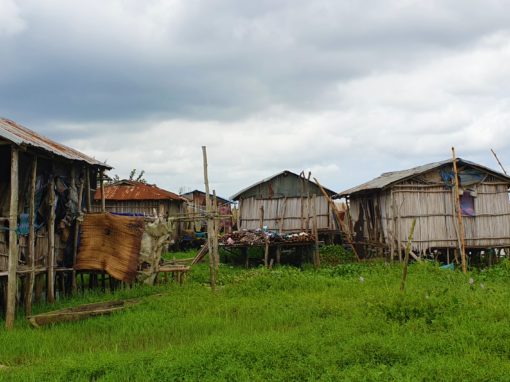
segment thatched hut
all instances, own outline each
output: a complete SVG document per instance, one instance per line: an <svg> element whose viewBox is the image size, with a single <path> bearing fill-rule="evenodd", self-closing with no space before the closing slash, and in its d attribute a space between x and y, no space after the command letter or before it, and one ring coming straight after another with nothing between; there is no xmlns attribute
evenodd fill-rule
<svg viewBox="0 0 510 382"><path fill-rule="evenodd" d="M446 160L405 170L385 173L368 182L342 192L337 196L346 198L350 212L350 229L359 253L368 256L374 253L390 253L394 255L400 254L406 242L413 219L417 219L413 242L413 250L417 255L438 254L448 261L453 257L457 257L456 250L459 246L459 226L455 207L456 197L454 184L455 180L452 160ZM466 248L474 253L493 248L510 248L510 205L508 193L510 185L510 177L478 164L457 158L460 200Z"/></svg>
<svg viewBox="0 0 510 382"><path fill-rule="evenodd" d="M105 208L107 212L119 214L145 216L153 216L156 214L165 218L178 216L184 212L183 207L186 199L170 191L165 190L154 185L132 180L121 180L104 187ZM95 209L100 210L101 190L98 189L95 194Z"/></svg>
<svg viewBox="0 0 510 382"><path fill-rule="evenodd" d="M0 289L6 290L6 325L11 326L13 322L19 276L25 280L21 299L30 313L34 284L37 285L35 298L41 298L43 286L47 285L46 299L51 302L55 297L55 280L58 275L62 285L66 284L74 274L73 269L77 248L77 239L76 218L85 209L90 211L91 201L91 190L95 190L98 180L109 166L75 150L44 137L8 119L0 119Z"/></svg>
<svg viewBox="0 0 510 382"><path fill-rule="evenodd" d="M309 180L303 173L299 175L287 170L262 180L240 191L230 198L239 202L239 221L238 228L243 229L255 229L265 227L270 230L279 231L285 233L307 231L311 230L314 211L317 218L317 226L319 235L331 234L336 232L335 220L328 201L316 184ZM325 189L328 195L334 195L333 191ZM315 199L315 206L312 204Z"/></svg>

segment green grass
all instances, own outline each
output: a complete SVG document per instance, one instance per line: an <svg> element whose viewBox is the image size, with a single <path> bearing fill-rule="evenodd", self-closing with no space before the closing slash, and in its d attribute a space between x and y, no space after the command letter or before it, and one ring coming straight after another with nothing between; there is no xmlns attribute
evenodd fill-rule
<svg viewBox="0 0 510 382"><path fill-rule="evenodd" d="M140 287L109 294L89 294L51 306L35 307L40 311L99 300L145 296L142 303L115 315L32 330L20 316L13 331L0 330L0 364L8 367L0 369L0 380L41 381L49 380L74 381L155 381L166 380L189 381L343 380L360 381L457 381L461 380L482 381L510 380L510 264L505 262L491 270L464 275L459 272L440 270L435 264L412 264L410 268L405 294L399 292L401 268L378 263L364 264L343 264L318 270L281 267L270 270L260 268L247 270L225 266L221 267L218 291L213 294L207 286L208 270L206 265L196 266L185 285L168 284L152 288Z"/></svg>

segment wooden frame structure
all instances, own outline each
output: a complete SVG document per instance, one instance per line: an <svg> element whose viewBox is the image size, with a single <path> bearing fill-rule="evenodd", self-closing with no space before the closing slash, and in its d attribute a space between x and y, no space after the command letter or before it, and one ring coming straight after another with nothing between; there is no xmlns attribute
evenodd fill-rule
<svg viewBox="0 0 510 382"><path fill-rule="evenodd" d="M54 302L57 293L67 293L76 287L76 275L72 268L76 259L79 222L76 218L86 211L90 211L91 201L91 193L109 166L68 147L50 140L10 120L0 118L0 287L4 293L0 295L5 312L6 328L12 328L14 321L17 303L24 304L27 316L31 311L32 301L45 297L48 302ZM83 208L85 198L87 209Z"/></svg>
<svg viewBox="0 0 510 382"><path fill-rule="evenodd" d="M438 252L449 262L454 259L459 259L460 249L464 240L466 250L479 251L487 249L510 248L510 203L509 199L510 177L486 167L460 158L455 158L455 167L452 160L433 163L402 171L386 173L368 182L340 193L336 197L345 198L349 209L349 226L354 244L362 257L387 254L392 258L397 257L401 258L413 220L417 219L411 255L416 258L427 253ZM459 201L460 197L465 202L473 203L470 207L473 211L466 212ZM459 189L456 191L457 180Z"/></svg>

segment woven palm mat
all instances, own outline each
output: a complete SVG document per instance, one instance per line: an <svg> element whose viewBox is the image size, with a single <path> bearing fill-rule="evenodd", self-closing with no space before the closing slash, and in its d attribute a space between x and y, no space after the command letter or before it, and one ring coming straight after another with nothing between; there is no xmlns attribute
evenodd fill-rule
<svg viewBox="0 0 510 382"><path fill-rule="evenodd" d="M107 213L100 213L98 214L86 214L83 222L81 226L81 241L79 251L77 257L75 269L80 270L92 270L105 271L116 279L123 281L129 282L134 280L137 274L141 240L144 228L144 220L140 217L134 217L118 216Z"/></svg>

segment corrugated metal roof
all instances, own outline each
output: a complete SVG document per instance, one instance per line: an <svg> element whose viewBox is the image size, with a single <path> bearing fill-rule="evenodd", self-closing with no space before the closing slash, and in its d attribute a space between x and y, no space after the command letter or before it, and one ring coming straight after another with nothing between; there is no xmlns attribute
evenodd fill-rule
<svg viewBox="0 0 510 382"><path fill-rule="evenodd" d="M194 190L189 192L181 193L180 196L185 198L189 200L193 200L193 195L195 194L199 194L204 196L205 198L206 193L197 189ZM226 203L231 203L231 201L227 199L221 197L217 195L216 197L219 202ZM211 193L210 195L211 199L213 196Z"/></svg>
<svg viewBox="0 0 510 382"><path fill-rule="evenodd" d="M243 189L232 196L231 195L231 200L237 200L238 197L244 193L252 188L269 181L280 176L289 174L295 176L299 178L300 176L297 174L293 172L288 170L284 170L284 171L278 173L253 184L250 186ZM331 195L335 194L335 192L323 186L322 186L326 192L330 194ZM314 182L310 181L310 183L316 184Z"/></svg>
<svg viewBox="0 0 510 382"><path fill-rule="evenodd" d="M133 200L168 200L185 201L186 199L172 192L159 188L155 185L148 184L129 180L122 180L111 185L105 186L105 200L112 200L126 201ZM97 189L94 196L95 200L101 200L101 190Z"/></svg>
<svg viewBox="0 0 510 382"><path fill-rule="evenodd" d="M11 120L3 118L0 118L0 137L16 145L20 146L24 145L39 148L65 158L67 159L81 161L104 168L111 169L112 167L106 164L88 156L76 150L56 142L33 131Z"/></svg>
<svg viewBox="0 0 510 382"><path fill-rule="evenodd" d="M364 191L369 191L383 189L395 183L415 176L445 165L452 164L452 159L431 163L405 170L392 172L383 173L382 175L367 182L339 193L336 197L341 197ZM478 168L505 179L510 182L510 177L489 168L461 158L457 158L458 165L466 164Z"/></svg>

